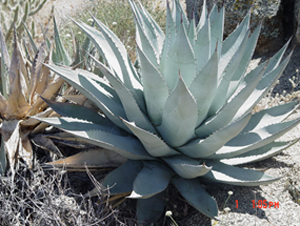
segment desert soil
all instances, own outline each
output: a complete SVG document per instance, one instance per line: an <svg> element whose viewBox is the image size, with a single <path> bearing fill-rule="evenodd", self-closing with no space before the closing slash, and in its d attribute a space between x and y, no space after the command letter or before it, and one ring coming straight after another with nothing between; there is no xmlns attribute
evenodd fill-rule
<svg viewBox="0 0 300 226"><path fill-rule="evenodd" d="M266 171L271 175L282 176L280 180L269 185L253 187L242 187L225 185L217 186L210 185L206 187L208 191L218 202L220 213L219 217L221 221L217 222L209 220L204 216L199 214L190 207L184 220L178 220L179 225L246 225L250 226L255 225L294 226L299 225L300 219L300 153L300 142L284 151L280 154L272 158L254 164L243 166L250 168L270 168ZM68 16L72 16L85 10L92 2L92 0L83 1L79 0L49 0L38 16L42 21L46 19L49 13L53 4L55 7L55 14L60 23L68 20ZM281 82L277 88L280 91L291 88L288 79L296 75L296 69L298 69L300 64L300 48L296 46L292 59L282 77ZM281 140L293 140L300 137L300 126L298 126L286 134ZM253 204L252 200L260 201L267 200L268 204L268 208L253 208ZM225 200L226 200L228 191L233 191L233 194L230 198L226 206L231 209L229 213L222 212ZM296 118L300 116L300 111L298 110L289 118ZM279 203L279 206L269 208L271 202L275 203ZM261 61L261 57L254 61ZM268 58L267 55L262 58Z"/></svg>

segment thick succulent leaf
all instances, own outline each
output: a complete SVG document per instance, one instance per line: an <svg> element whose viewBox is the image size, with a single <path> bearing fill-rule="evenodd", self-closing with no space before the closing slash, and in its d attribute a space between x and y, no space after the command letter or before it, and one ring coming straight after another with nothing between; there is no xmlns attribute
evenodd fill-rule
<svg viewBox="0 0 300 226"><path fill-rule="evenodd" d="M198 34L200 29L201 31L201 29L204 25L207 19L208 19L208 15L207 6L206 0L203 0L202 9L201 16L199 22L197 26L197 32Z"/></svg>
<svg viewBox="0 0 300 226"><path fill-rule="evenodd" d="M198 111L197 103L185 84L185 83L180 76L178 83L176 87L170 95L167 100L163 111L162 120L162 124L157 128L165 141L172 146L180 146L184 144L195 136L195 126L197 121Z"/></svg>
<svg viewBox="0 0 300 226"><path fill-rule="evenodd" d="M245 117L217 131L208 137L204 139L195 139L185 145L178 148L181 152L190 157L195 158L204 158L209 156L215 153L221 148L229 141L239 134L247 124L251 118L250 114Z"/></svg>
<svg viewBox="0 0 300 226"><path fill-rule="evenodd" d="M69 117L49 117L45 118L33 116L32 118L36 120L42 121L66 130L75 131L81 131L98 130L102 130L106 132L110 132L113 134L120 135L122 130L113 130L113 128L103 124L97 124L92 121L90 121L82 119Z"/></svg>
<svg viewBox="0 0 300 226"><path fill-rule="evenodd" d="M92 122L98 124L106 126L114 127L114 124L98 112L90 108L85 107L81 105L76 104L68 103L57 102L49 100L43 98L44 101L56 112L61 116L70 117L81 119Z"/></svg>
<svg viewBox="0 0 300 226"><path fill-rule="evenodd" d="M226 102L226 95L224 95L224 93L226 94L228 90L229 85L232 78L239 65L245 50L248 42L248 38L250 31L249 29L246 34L242 37L240 37L244 39L239 44L238 40L233 47L234 54L231 58L231 52L224 54L219 61L218 70L218 74L219 82L218 86L217 91L215 94L215 97L212 103L210 110L210 115L212 115L216 113ZM228 57L229 59L226 58Z"/></svg>
<svg viewBox="0 0 300 226"><path fill-rule="evenodd" d="M62 41L61 41L58 29L56 22L55 17L53 17L54 29L54 34L56 50L55 56L56 54L56 61L54 61L55 63L65 65L70 65L72 63L70 58L66 50L65 51L63 44L62 46Z"/></svg>
<svg viewBox="0 0 300 226"><path fill-rule="evenodd" d="M213 169L205 175L202 177L204 178L211 181L215 182L228 184L242 186L256 186L261 185L268 184L280 179L280 177L274 177L267 174L263 172L254 170L241 168L228 165L225 164L217 161L206 161L207 165L212 167Z"/></svg>
<svg viewBox="0 0 300 226"><path fill-rule="evenodd" d="M150 155L154 157L162 157L167 156L178 155L179 153L170 147L159 137L157 135L150 132L142 129L136 126L134 122L128 122L124 120L123 121L125 124L142 143L145 148Z"/></svg>
<svg viewBox="0 0 300 226"><path fill-rule="evenodd" d="M234 55L238 48L241 44L249 28L250 23L250 19L251 11L249 10L248 14L245 16L243 20L237 27L224 41L222 47L221 55L221 59L228 63L229 61Z"/></svg>
<svg viewBox="0 0 300 226"><path fill-rule="evenodd" d="M102 184L104 188L109 188L109 193L113 195L127 193L132 191L133 189L133 184L139 172L142 170L143 166L142 162L138 161L127 160L124 164L119 167L108 174L101 183ZM92 190L83 196L86 197L90 197L95 196L99 194L99 190L97 187Z"/></svg>
<svg viewBox="0 0 300 226"><path fill-rule="evenodd" d="M245 133L250 131L256 129L262 128L272 124L280 123L296 110L299 106L299 103L295 102L291 102L287 103L270 108L262 110L261 111L254 114L253 115L247 125L243 130L241 133Z"/></svg>
<svg viewBox="0 0 300 226"><path fill-rule="evenodd" d="M201 185L198 179L184 179L177 177L172 179L173 184L185 199L188 203L200 212L207 216L207 217L212 218L217 220L218 213L218 209L216 201L209 195Z"/></svg>
<svg viewBox="0 0 300 226"><path fill-rule="evenodd" d="M181 5L179 0L173 0L172 7L172 17L175 23L176 27L179 27L182 22L184 26L186 30L187 28L189 23L185 13Z"/></svg>
<svg viewBox="0 0 300 226"><path fill-rule="evenodd" d="M211 170L211 167L206 167L205 163L201 163L200 161L190 158L183 156L172 156L174 157L163 158L163 159L179 176L183 178L190 179L202 176L204 175Z"/></svg>
<svg viewBox="0 0 300 226"><path fill-rule="evenodd" d="M115 124L124 130L128 130L121 121L118 117L122 117L126 118L125 113L122 107L118 102L114 101L113 96L98 84L90 79L82 76L75 71L71 70L67 68L60 67L53 65L47 65L50 69L59 75L65 80L87 97L89 100L93 101L110 120Z"/></svg>
<svg viewBox="0 0 300 226"><path fill-rule="evenodd" d="M165 82L161 74L149 60L146 56L143 51L141 51L139 47L137 47L138 55L140 60L141 68L141 79L143 84L144 90L144 95L146 104L147 112L150 118L152 123L157 126L161 124L162 116L163 109L167 98L169 94L169 91Z"/></svg>
<svg viewBox="0 0 300 226"><path fill-rule="evenodd" d="M196 71L195 56L192 48L187 36L186 31L182 22L179 26L177 35L174 42L170 44L170 48L167 54L166 58L162 58L161 61L165 61L163 62L164 68L161 64L161 72L164 77L169 89L169 90L173 90L177 84L177 78L181 75L186 84L189 86L196 75Z"/></svg>
<svg viewBox="0 0 300 226"><path fill-rule="evenodd" d="M119 79L124 83L127 88L129 88L132 94L135 98L141 108L144 109L144 102L142 94L142 87L135 74L134 70L132 70L131 63L127 56L126 49L120 41L109 29L104 26L101 22L94 18L96 23L104 33L100 32L94 28L83 23L74 21L74 23L82 29L91 40L98 50L105 58L110 67L115 71ZM107 38L104 37L105 34Z"/></svg>
<svg viewBox="0 0 300 226"><path fill-rule="evenodd" d="M269 59L265 74L263 77L264 77L269 73L275 69L279 66L282 59L290 43L292 38L290 38L287 42L274 56Z"/></svg>
<svg viewBox="0 0 300 226"><path fill-rule="evenodd" d="M129 1L129 3L132 9L134 16L136 28L136 42L137 44L147 56L152 64L156 67L158 67L158 63L159 55L157 47L157 36L153 26L143 12L141 12L133 1ZM156 43L156 48L152 45Z"/></svg>
<svg viewBox="0 0 300 226"><path fill-rule="evenodd" d="M210 58L216 48L220 48L220 46L214 46L212 51L211 48L211 34L210 19L205 18L205 22L201 28L197 33L197 39L195 43L193 48L194 50L196 61L196 68L197 72L200 71ZM199 24L198 27L199 29Z"/></svg>
<svg viewBox="0 0 300 226"><path fill-rule="evenodd" d="M136 22L140 23L142 28L143 28L146 35L154 48L156 53L159 54L161 51L164 39L164 33L160 27L152 17L142 5L143 4L139 4L140 7L137 7L135 3L131 0L129 2L132 9L135 15ZM157 57L158 59L158 54Z"/></svg>
<svg viewBox="0 0 300 226"><path fill-rule="evenodd" d="M299 124L300 119L295 119L297 120L293 120L285 122L274 124L269 125L265 127L252 130L246 133L242 133L237 136L231 140L214 154L208 158L213 159L218 159L231 158L261 147L267 145L275 140Z"/></svg>
<svg viewBox="0 0 300 226"><path fill-rule="evenodd" d="M237 165L255 162L263 160L271 157L282 152L284 150L288 148L300 140L298 138L297 140L290 142L273 142L269 144L253 150L240 155L236 157L225 159L220 160L220 162L221 162L228 165Z"/></svg>
<svg viewBox="0 0 300 226"><path fill-rule="evenodd" d="M187 34L191 45L194 46L195 42L197 38L197 34L196 29L195 20L193 17L190 21L189 26L187 30Z"/></svg>
<svg viewBox="0 0 300 226"><path fill-rule="evenodd" d="M153 65L155 65L156 69L158 66L158 57L159 57L154 48L150 42L148 37L146 36L145 32L141 26L137 21L136 23L136 38L137 46L138 44L144 53L145 51L145 53Z"/></svg>
<svg viewBox="0 0 300 226"><path fill-rule="evenodd" d="M203 121L206 117L214 97L214 93L216 92L218 81L218 57L217 50L215 50L215 52L207 63L197 75L196 77L190 86L189 89L192 94L196 100L198 107L198 117L196 127L198 127Z"/></svg>
<svg viewBox="0 0 300 226"><path fill-rule="evenodd" d="M82 151L77 154L74 155L57 161L47 163L47 165L50 165L56 167L64 168L72 170L77 170L86 169L86 167L91 168L101 168L114 167L118 167L123 164L126 160L126 159L115 152L108 150L106 150L101 148L97 148L95 149L91 149Z"/></svg>
<svg viewBox="0 0 300 226"><path fill-rule="evenodd" d="M235 116L234 115L234 120L252 111L253 107L259 103L259 102L274 85L283 72L289 61L292 55L292 51L281 64L273 70L267 74L265 73L256 88L251 94L248 98L244 99L244 103L243 104L239 109ZM249 80L248 79L248 76L251 77L251 73L250 73L245 77L245 81ZM241 86L245 86L244 82Z"/></svg>
<svg viewBox="0 0 300 226"><path fill-rule="evenodd" d="M155 31L156 37L157 38L157 44L159 44L158 49L158 50L161 50L163 43L164 38L165 36L164 32L156 21L157 20L153 19L149 12L145 9L141 3L140 1L139 3L141 15L144 18L144 16L146 16L148 20L144 20L144 23L147 24L149 20L149 22L150 22L153 27ZM151 29L149 32L153 33L152 32ZM156 41L153 41L153 43L155 43ZM155 44L152 45L156 46L155 45ZM144 13L145 15L142 14ZM150 40L152 40L151 38ZM159 52L161 51L157 51Z"/></svg>
<svg viewBox="0 0 300 226"><path fill-rule="evenodd" d="M255 29L251 35L248 40L247 45L241 60L235 72L230 81L226 96L226 100L228 100L236 90L237 89L245 74L249 64L252 58L259 35L261 24L260 25L260 26Z"/></svg>
<svg viewBox="0 0 300 226"><path fill-rule="evenodd" d="M215 4L214 6L210 13L209 18L210 16L211 30L211 51L214 50L214 49L218 42L219 47L218 50L218 56L220 57L222 46L223 37L224 21L225 10L224 7L221 8L219 12L218 13L218 8Z"/></svg>
<svg viewBox="0 0 300 226"><path fill-rule="evenodd" d="M132 94L124 85L119 79L114 76L113 75L111 71L100 62L99 61L95 61L99 66L101 70L110 83L114 88L120 99L126 115L127 116L126 118L130 121L135 121L137 125L137 126L155 133L155 129L149 120L143 112L140 107L137 103Z"/></svg>
<svg viewBox="0 0 300 226"><path fill-rule="evenodd" d="M151 162L146 161L148 162L143 162L144 166L143 168L137 176L134 182L133 186L133 190L129 197L127 198L138 199L145 199L153 196L164 191L167 187L174 173L171 169L164 165L159 162Z"/></svg>
<svg viewBox="0 0 300 226"><path fill-rule="evenodd" d="M171 46L174 45L176 38L176 33L175 24L172 18L171 11L169 3L169 1L167 1L166 18L166 26L165 37L161 53L160 58L159 68L161 73L163 74L166 69L167 71L168 64L169 62L165 60L168 56L169 52Z"/></svg>
<svg viewBox="0 0 300 226"><path fill-rule="evenodd" d="M121 102L116 92L111 85L107 80L107 79L99 77L99 76L91 72L78 68L74 70L79 74L85 77L87 77L95 81L108 93L109 93L116 102L121 103ZM88 55L93 59L97 59L92 56L93 55Z"/></svg>
<svg viewBox="0 0 300 226"><path fill-rule="evenodd" d="M114 130L114 128L105 126L82 120L73 118L61 117L59 118L36 118L39 120L59 128L86 141L90 143L104 148L110 150L114 151L123 156L130 159L140 160L145 159L153 159L146 151L143 146L138 139L129 135L121 135L119 130Z"/></svg>
<svg viewBox="0 0 300 226"><path fill-rule="evenodd" d="M160 193L155 195L149 198L145 199L138 199L137 202L137 208L136 206L137 212L137 219L138 225L150 225L158 220L162 215L164 213L166 200L165 197L166 197L164 191Z"/></svg>
<svg viewBox="0 0 300 226"><path fill-rule="evenodd" d="M212 22L214 22L218 16L219 12L218 14L218 6L215 4L213 4L213 6L209 13L208 17L209 17Z"/></svg>
<svg viewBox="0 0 300 226"><path fill-rule="evenodd" d="M253 74L253 78L249 81L247 81L247 85L244 86L242 90L239 90L239 93L230 100L218 113L218 114L206 120L206 122L198 127L196 130L196 134L200 137L205 137L222 128L230 123L234 117L234 116L239 109L244 103L244 102L256 87L264 73L264 68L258 68L261 70L255 70Z"/></svg>
<svg viewBox="0 0 300 226"><path fill-rule="evenodd" d="M114 56L117 60L119 65L120 65L121 71L115 71L121 79L124 84L130 91L136 100L139 106L143 110L145 110L145 105L142 93L143 88L140 82L137 78L136 72L137 71L133 70L132 64L127 54L126 48L116 35L108 28L102 23L100 21L93 17L94 21L101 31L107 42L107 43L113 52ZM106 54L105 57L111 67L114 68L114 65L111 65L110 60L111 56L110 54L108 59ZM108 47L104 46L105 47L101 46L102 50L104 53Z"/></svg>

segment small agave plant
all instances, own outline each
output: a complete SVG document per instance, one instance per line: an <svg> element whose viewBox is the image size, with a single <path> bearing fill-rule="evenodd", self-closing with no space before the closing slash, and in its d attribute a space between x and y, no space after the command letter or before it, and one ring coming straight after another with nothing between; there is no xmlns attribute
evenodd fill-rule
<svg viewBox="0 0 300 226"><path fill-rule="evenodd" d="M296 142L279 142L275 140L298 124L300 120L284 121L297 107L299 103L291 102L255 113L251 112L255 106L274 85L289 61L291 54L281 62L288 43L270 59L247 73L247 68L253 54L259 34L260 26L251 33L249 28L250 12L231 35L223 41L224 9L215 7L208 13L205 6L199 23L196 27L194 20L188 21L178 0L174 0L171 8L168 3L165 34L144 8L129 0L136 24L136 39L139 68L135 68L129 59L122 42L103 24L94 17L98 30L82 22L75 22L90 39L105 59L104 63L95 60L106 79L102 79L91 73L53 65L47 65L50 69L59 75L99 107L99 112L74 104L61 104L45 100L62 117L56 118L39 119L76 136L85 141L103 147L107 152L85 152L50 164L60 166L75 167L81 165L94 166L100 164L102 157L116 165L124 163L107 175L101 183L105 187L110 187L110 195L128 194L127 198L137 199L137 219L140 224L155 222L164 211L166 199L165 192L171 182L189 204L208 217L217 219L218 211L216 201L202 188L202 183L213 182L244 186L255 186L271 183L281 178L270 176L264 172L236 167L238 165L263 160L280 152ZM96 195L99 190L95 189L86 195ZM116 158L109 157L108 152L115 153Z"/></svg>
<svg viewBox="0 0 300 226"><path fill-rule="evenodd" d="M18 43L15 31L14 36L14 40L11 59L1 29L0 30L1 67L0 106L0 130L1 138L0 161L0 174L5 175L10 168L12 176L14 176L16 167L19 159L23 160L30 169L33 162L33 151L30 139L31 135L41 133L48 125L30 117L34 116L41 117L58 116L57 113L47 106L41 97L58 101L64 102L68 99L74 99L79 102L83 101L85 97L77 95L73 98L74 87L69 87L63 90L62 87L64 80L60 77L56 75L43 64L48 63L52 59L59 64L66 64L70 61L66 52L62 46L55 21L54 19L55 40L54 43L56 46L55 51L44 41L38 49L30 33L24 25L28 35L29 42ZM49 138L36 136L35 143L60 154L60 152ZM73 61L75 62L78 57Z"/></svg>

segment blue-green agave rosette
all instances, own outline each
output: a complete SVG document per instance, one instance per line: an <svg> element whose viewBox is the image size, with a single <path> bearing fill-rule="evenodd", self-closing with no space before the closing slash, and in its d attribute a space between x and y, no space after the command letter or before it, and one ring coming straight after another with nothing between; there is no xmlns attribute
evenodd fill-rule
<svg viewBox="0 0 300 226"><path fill-rule="evenodd" d="M279 179L260 171L240 168L235 166L268 158L282 151L295 142L277 142L276 139L297 125L300 120L284 121L299 105L295 102L288 103L252 114L253 108L274 85L289 61L291 54L282 60L287 44L267 62L261 64L248 73L246 71L253 54L259 34L260 27L250 32L250 12L240 24L227 38L223 41L224 7L219 10L215 5L209 14L204 6L199 24L195 26L194 20L188 21L178 0L173 1L172 8L167 4L166 32L164 32L144 8L129 0L133 13L136 26L136 41L139 69L134 67L127 54L125 47L113 32L94 17L95 28L84 23L74 21L90 39L104 58L105 64L95 60L105 79L83 70L73 70L65 67L50 65L48 67L77 89L96 105L101 111L95 112L82 106L70 104L59 105L50 101L46 102L62 116L58 118L39 119L76 136L85 141L99 146L123 157L118 163L124 163L106 176L102 183L106 187L110 187L110 194L121 194L130 192L129 198L137 199L137 218L139 222L153 223L163 213L165 204L164 193L170 183L174 185L189 204L210 218L217 218L218 210L215 200L202 188L201 180L244 186L256 186L270 183ZM88 194L93 195L97 193L96 189ZM80 161L89 165L88 159Z"/></svg>

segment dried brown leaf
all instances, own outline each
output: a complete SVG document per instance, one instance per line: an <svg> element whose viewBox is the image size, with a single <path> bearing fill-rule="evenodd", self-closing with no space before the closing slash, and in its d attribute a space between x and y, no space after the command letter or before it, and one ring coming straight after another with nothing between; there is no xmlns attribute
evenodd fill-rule
<svg viewBox="0 0 300 226"><path fill-rule="evenodd" d="M20 57L18 44L16 40L16 34L14 34L14 46L12 58L9 73L9 82L10 86L8 102L9 102L6 113L8 119L15 118L20 118L24 117L24 116L30 107L26 100L22 91L21 81L20 68Z"/></svg>
<svg viewBox="0 0 300 226"><path fill-rule="evenodd" d="M19 121L17 120L12 120L10 121L3 121L0 127L3 140L5 144L5 146L4 146L8 161L13 174L13 176L15 172L14 169L17 161L17 157L20 138L20 128Z"/></svg>
<svg viewBox="0 0 300 226"><path fill-rule="evenodd" d="M58 76L52 83L47 86L41 96L45 98L46 99L50 99L57 93L64 81L60 78ZM41 111L47 107L47 104L40 98L38 98L33 104L27 113L28 116L32 116L36 114Z"/></svg>
<svg viewBox="0 0 300 226"><path fill-rule="evenodd" d="M35 134L39 133L43 131L48 127L49 127L49 124L42 122L36 126L31 132L31 134ZM56 112L52 112L48 117L59 117L59 116Z"/></svg>
<svg viewBox="0 0 300 226"><path fill-rule="evenodd" d="M87 99L84 95L80 94L76 94L78 95L63 95L62 97L69 101L77 104L82 105L85 100L87 100Z"/></svg>
<svg viewBox="0 0 300 226"><path fill-rule="evenodd" d="M27 69L28 69L28 61L24 56L24 54L21 48L19 50L20 68L21 76L20 80L22 88L23 93L27 100L28 100L29 90L30 85L29 85L31 80L30 75L30 74ZM27 68L26 66L27 64Z"/></svg>
<svg viewBox="0 0 300 226"><path fill-rule="evenodd" d="M31 144L29 138L28 139L29 132L25 132L27 133L21 133L21 139L18 141L20 142L19 147L19 154L18 152L19 157L23 159L29 168L32 168L33 156L33 152Z"/></svg>
<svg viewBox="0 0 300 226"><path fill-rule="evenodd" d="M38 134L32 138L32 140L34 143L36 145L41 148L51 152L57 155L61 158L64 156L62 154L58 147L54 144L52 140L46 136L41 134Z"/></svg>
<svg viewBox="0 0 300 226"><path fill-rule="evenodd" d="M2 118L6 117L5 116L6 108L7 108L7 104L8 104L6 99L3 97L1 93L0 94L0 110Z"/></svg>
<svg viewBox="0 0 300 226"><path fill-rule="evenodd" d="M86 168L84 167L93 168L100 168L117 167L124 163L127 159L123 157L115 152L97 147L97 148L90 149L79 153L70 157L60 160L54 162L46 163L55 167L63 167L81 170Z"/></svg>
<svg viewBox="0 0 300 226"><path fill-rule="evenodd" d="M27 120L21 121L21 123L20 123L22 127L30 127L35 126L40 123L40 121L36 119L32 118L28 118ZM46 110L39 113L35 114L36 117L47 117L54 111L50 108L46 109Z"/></svg>
<svg viewBox="0 0 300 226"><path fill-rule="evenodd" d="M48 76L49 73L43 74L42 71L43 64L45 57L45 50L46 44L47 43L43 42L40 47L36 55L32 65L31 76L32 83L31 84L31 88L30 101L31 105L35 102L38 97L38 95L41 95L47 82Z"/></svg>

